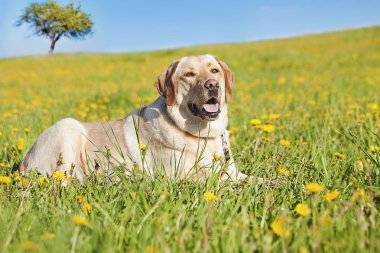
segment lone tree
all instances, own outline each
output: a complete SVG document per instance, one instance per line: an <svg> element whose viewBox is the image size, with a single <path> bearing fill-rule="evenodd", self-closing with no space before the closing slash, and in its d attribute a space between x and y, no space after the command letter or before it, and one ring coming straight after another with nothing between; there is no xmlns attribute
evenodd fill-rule
<svg viewBox="0 0 380 253"><path fill-rule="evenodd" d="M27 23L37 36L44 36L49 38L51 42L49 54L53 53L55 45L60 38L64 36L70 39L85 39L86 36L92 33L93 22L90 18L90 15L82 11L79 5L69 4L65 7L59 6L54 0L43 4L32 3L24 9L22 14L19 18L16 23L17 26Z"/></svg>

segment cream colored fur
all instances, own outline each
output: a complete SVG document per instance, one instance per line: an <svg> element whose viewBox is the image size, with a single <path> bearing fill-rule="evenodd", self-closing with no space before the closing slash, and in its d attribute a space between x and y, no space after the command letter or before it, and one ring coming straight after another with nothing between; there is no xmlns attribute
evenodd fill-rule
<svg viewBox="0 0 380 253"><path fill-rule="evenodd" d="M162 96L148 106L135 110L132 114L121 120L99 123L83 123L71 118L63 119L43 132L26 155L21 166L27 173L34 169L38 170L41 174L50 176L57 170L65 171L81 181L94 170L106 170L111 173L111 166L121 167L128 176L138 168L153 176L158 172L163 173L173 178L204 179L212 173L221 173L221 171L211 171L214 155L224 157L221 135L225 132L228 140L227 123L227 111L225 70L214 57L209 55L183 57L176 65L170 76L175 93L173 104L168 103L169 94L162 92L166 87L161 90ZM213 121L204 120L192 115L186 104L189 96L196 103L204 101L206 96L200 85L209 78L217 79L220 84L220 113L218 118ZM232 157L226 172L221 175L221 179L242 179L247 176L238 172ZM183 77L184 73L190 69L198 75L192 79ZM139 144L147 144L143 160ZM221 72L214 74L209 72L210 67L218 68ZM166 85L169 77L160 75L159 79L165 80ZM169 68L165 75L169 73Z"/></svg>

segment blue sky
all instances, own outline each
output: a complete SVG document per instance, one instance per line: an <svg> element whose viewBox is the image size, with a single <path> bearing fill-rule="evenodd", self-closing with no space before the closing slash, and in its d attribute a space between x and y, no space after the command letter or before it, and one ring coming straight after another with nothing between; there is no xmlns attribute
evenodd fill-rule
<svg viewBox="0 0 380 253"><path fill-rule="evenodd" d="M218 0L193 0L187 1L175 0L137 0L133 1L125 0L71 0L58 0L58 4L66 4L70 2L81 3L83 10L90 13L95 24L93 36L84 41L73 41L63 38L56 44L56 53L91 52L116 52L139 51L188 46L200 44L234 42L250 41L291 36L312 33L375 25L380 24L380 0L363 0L311 1L305 0L301 1L287 0L278 1L264 0L259 1L249 0ZM46 54L49 48L49 39L33 36L26 26L14 27L15 21L25 6L32 1L18 0L0 0L0 57L10 57L24 55Z"/></svg>

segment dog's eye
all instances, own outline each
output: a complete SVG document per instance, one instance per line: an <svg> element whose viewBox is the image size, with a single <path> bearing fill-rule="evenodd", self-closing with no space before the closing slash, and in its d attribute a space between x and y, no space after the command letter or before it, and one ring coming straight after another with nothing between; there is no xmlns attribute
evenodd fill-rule
<svg viewBox="0 0 380 253"><path fill-rule="evenodd" d="M196 75L192 72L188 72L186 73L185 74L186 77L192 77Z"/></svg>
<svg viewBox="0 0 380 253"><path fill-rule="evenodd" d="M212 71L210 72L214 73L218 73L220 71L218 69L214 68L210 70Z"/></svg>

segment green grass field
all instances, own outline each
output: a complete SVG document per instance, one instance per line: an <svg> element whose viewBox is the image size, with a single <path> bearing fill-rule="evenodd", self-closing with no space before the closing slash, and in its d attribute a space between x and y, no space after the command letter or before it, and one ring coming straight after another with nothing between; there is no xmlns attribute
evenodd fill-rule
<svg viewBox="0 0 380 253"><path fill-rule="evenodd" d="M229 45L212 45L144 53L56 55L52 57L29 57L0 60L0 252L68 252L73 249L77 252L359 252L380 252L380 213L380 26L363 29L277 40ZM119 185L102 180L101 175L91 177L84 186L74 181L62 187L58 176L44 181L39 175L20 175L15 171L23 156L42 131L63 117L73 117L82 121L98 121L123 118L135 108L153 101L158 95L153 85L156 77L174 60L183 56L204 53L214 54L230 66L236 77L235 94L230 104L229 117L229 128L232 132L232 150L239 168L247 174L268 179L282 179L283 183L277 186L209 181L205 183L171 181L166 178L125 180Z"/></svg>

